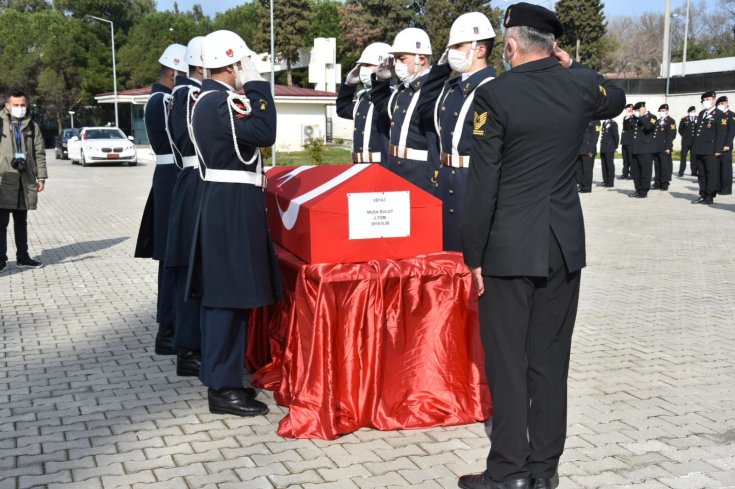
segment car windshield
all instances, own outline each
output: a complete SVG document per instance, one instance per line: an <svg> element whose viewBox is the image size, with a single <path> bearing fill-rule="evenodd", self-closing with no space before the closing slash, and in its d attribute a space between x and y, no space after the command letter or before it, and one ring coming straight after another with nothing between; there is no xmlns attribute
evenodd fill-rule
<svg viewBox="0 0 735 489"><path fill-rule="evenodd" d="M78 136L79 134L77 130L64 130L62 137L65 141L66 140L74 136Z"/></svg>
<svg viewBox="0 0 735 489"><path fill-rule="evenodd" d="M118 129L113 128L109 129L100 129L88 130L85 134L85 139L125 139L125 135Z"/></svg>

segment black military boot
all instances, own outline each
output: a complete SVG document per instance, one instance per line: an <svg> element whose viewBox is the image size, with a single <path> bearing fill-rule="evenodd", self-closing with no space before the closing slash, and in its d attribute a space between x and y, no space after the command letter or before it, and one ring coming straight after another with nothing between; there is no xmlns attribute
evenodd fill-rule
<svg viewBox="0 0 735 489"><path fill-rule="evenodd" d="M155 353L159 355L176 355L177 351L174 346L174 330L173 325L159 324L159 329L155 341Z"/></svg>
<svg viewBox="0 0 735 489"><path fill-rule="evenodd" d="M201 364L201 352L198 350L185 349L178 352L177 355L177 364L176 371L178 376L198 376Z"/></svg>
<svg viewBox="0 0 735 489"><path fill-rule="evenodd" d="M214 414L229 414L246 417L264 415L268 413L268 407L263 403L254 399L250 392L244 388L238 389L225 389L217 391L210 389L208 391L208 402L210 412Z"/></svg>

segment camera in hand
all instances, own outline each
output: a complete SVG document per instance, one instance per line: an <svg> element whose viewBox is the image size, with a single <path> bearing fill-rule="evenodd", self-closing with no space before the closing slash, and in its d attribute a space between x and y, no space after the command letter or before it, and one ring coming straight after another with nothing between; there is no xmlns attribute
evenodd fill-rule
<svg viewBox="0 0 735 489"><path fill-rule="evenodd" d="M11 160L11 167L20 173L24 173L26 171L27 167L27 162L25 158L15 157Z"/></svg>

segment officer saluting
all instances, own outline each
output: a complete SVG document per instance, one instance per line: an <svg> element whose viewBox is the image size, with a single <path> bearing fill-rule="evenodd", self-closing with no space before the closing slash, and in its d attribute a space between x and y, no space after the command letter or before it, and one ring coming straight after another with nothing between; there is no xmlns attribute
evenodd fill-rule
<svg viewBox="0 0 735 489"><path fill-rule="evenodd" d="M702 94L701 98L703 109L698 115L692 151L697 161L697 169L699 189L699 197L691 202L694 204L712 204L720 184L720 163L719 159L722 154L727 143L727 135L729 130L728 121L724 113L717 110L714 103L716 94L713 90Z"/></svg>
<svg viewBox="0 0 735 489"><path fill-rule="evenodd" d="M200 364L201 336L200 331L200 303L197 297L186 300L185 291L188 265L191 249L194 223L199 204L201 184L197 169L198 161L189 134L189 127L191 108L200 90L203 77L201 50L204 37L198 36L189 41L186 49L185 60L189 68L189 77L180 76L176 78L176 84L173 90L169 118L169 133L176 163L182 170L178 175L172 192L165 266L174 271L174 306L176 321L174 344L177 351L177 374L183 376L198 376Z"/></svg>
<svg viewBox="0 0 735 489"><path fill-rule="evenodd" d="M634 159L631 166L631 172L634 182L635 188L635 192L629 195L629 197L638 198L646 198L651 186L651 178L653 159L656 152L654 136L657 118L648 112L644 102L639 102L634 105L634 126L633 135L632 152Z"/></svg>
<svg viewBox="0 0 735 489"><path fill-rule="evenodd" d="M579 292L581 270L585 265L584 225L580 200L574 184L574 163L588 121L612 118L621 112L625 103L625 93L595 72L571 61L568 54L555 48L555 39L562 35L563 26L552 11L525 2L509 6L505 14L505 59L513 68L477 90L474 110L483 121L474 132L465 208L462 223L463 256L478 287L481 335L486 356L487 376L493 400L491 446L485 473L460 477L459 487L466 489L548 489L559 485L557 468L566 438L567 373Z"/></svg>
<svg viewBox="0 0 735 489"><path fill-rule="evenodd" d="M376 110L376 106L383 107L387 105L387 101L392 92L389 79L377 79L375 73L379 65L388 59L391 46L385 43L372 43L366 47L356 65L348 74L340 88L336 103L338 116L345 119L354 120L353 137L353 163L379 163L386 164L387 156L390 121L385 111ZM365 88L357 93L357 86L360 82Z"/></svg>
<svg viewBox="0 0 735 489"><path fill-rule="evenodd" d="M271 304L282 296L278 265L267 227L264 191L266 181L259 147L272 147L276 138L276 110L268 83L263 80L250 57L251 52L241 37L230 31L220 30L206 36L202 48L202 64L211 76L202 83L202 90L192 111L192 137L204 174L204 181L190 269L189 293L201 292L202 359L199 378L208 388L209 410L213 413L252 416L268 413L268 406L256 400L254 390L243 388L248 316L250 309ZM236 88L244 88L245 97L235 94Z"/></svg>
<svg viewBox="0 0 735 489"><path fill-rule="evenodd" d="M614 155L619 143L619 135L617 123L611 119L601 122L601 132L600 151L603 182L599 185L603 187L614 187L615 172Z"/></svg>
<svg viewBox="0 0 735 489"><path fill-rule="evenodd" d="M680 177L684 176L687 163L687 156L690 152L694 138L697 116L696 108L692 105L688 110L688 115L681 119L678 128L678 132L681 137L681 157L678 175ZM691 175L696 176L695 158L691 155Z"/></svg>
<svg viewBox="0 0 735 489"><path fill-rule="evenodd" d="M177 174L177 170L167 130L167 123L170 95L177 75L181 74L185 76L188 68L184 60L187 47L179 44L169 45L159 59L160 69L159 82L153 84L150 97L145 107L144 120L149 141L155 156L156 167L154 171L152 186L144 212L134 257L151 258L159 261L158 278L157 318L159 328L155 343L155 353L162 355L173 355L177 353L174 343L174 312L173 308L174 292L174 279L172 270L164 268L171 195Z"/></svg>
<svg viewBox="0 0 735 489"><path fill-rule="evenodd" d="M659 108L659 116L656 129L654 133L654 143L656 151L654 162L654 184L652 188L667 191L670 183L673 170L672 158L671 154L673 150L673 142L676 137L677 131L676 121L668 115L669 108L668 104L662 104Z"/></svg>
<svg viewBox="0 0 735 489"><path fill-rule="evenodd" d="M462 15L455 20L451 28L448 42L447 61L453 71L462 74L448 82L437 99L435 109L435 124L440 144L440 166L438 180L437 195L443 202L443 234L444 250L461 251L460 225L470 161L470 153L473 129L483 121L474 118L474 98L477 88L494 79L495 71L488 63L494 42L495 33L489 20L483 13L471 12Z"/></svg>
<svg viewBox="0 0 735 489"><path fill-rule="evenodd" d="M600 125L598 121L594 120L589 122L585 131L579 150L576 169L576 180L578 184L578 191L581 193L590 193L592 185L594 161L600 132Z"/></svg>
<svg viewBox="0 0 735 489"><path fill-rule="evenodd" d="M633 140L633 134L635 126L635 120L633 116L633 104L626 104L624 112L624 116L622 124L621 141L621 145L623 164L621 179L630 179L630 170L633 158L631 152L631 148Z"/></svg>

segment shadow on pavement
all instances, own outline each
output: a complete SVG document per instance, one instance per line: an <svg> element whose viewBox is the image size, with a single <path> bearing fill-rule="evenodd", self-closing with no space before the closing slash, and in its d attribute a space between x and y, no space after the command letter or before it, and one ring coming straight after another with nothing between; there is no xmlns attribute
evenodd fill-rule
<svg viewBox="0 0 735 489"><path fill-rule="evenodd" d="M129 237L119 237L107 239L77 242L45 250L38 256L31 256L41 262L45 266L50 266L56 264L91 259L95 256L89 256L68 260L70 258L77 257L109 248L129 239ZM33 270L29 268L18 268L14 260L9 261L4 274L13 275L28 270Z"/></svg>

